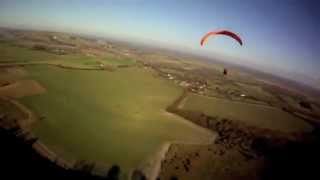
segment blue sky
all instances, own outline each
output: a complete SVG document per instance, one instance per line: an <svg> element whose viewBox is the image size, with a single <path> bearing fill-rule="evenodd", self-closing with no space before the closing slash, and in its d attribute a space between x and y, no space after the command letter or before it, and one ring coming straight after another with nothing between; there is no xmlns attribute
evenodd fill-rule
<svg viewBox="0 0 320 180"><path fill-rule="evenodd" d="M0 26L18 27L82 33L119 38L145 41L196 52L208 55L226 55L225 61L231 61L273 72L301 80L320 79L320 46L318 41L320 32L320 13L318 9L320 5L316 0L199 0L88 0L27 0L0 0ZM204 49L199 46L199 41L202 35L208 31L216 29L229 29L239 34L244 42L244 47L240 46L231 39L223 37L212 38Z"/></svg>

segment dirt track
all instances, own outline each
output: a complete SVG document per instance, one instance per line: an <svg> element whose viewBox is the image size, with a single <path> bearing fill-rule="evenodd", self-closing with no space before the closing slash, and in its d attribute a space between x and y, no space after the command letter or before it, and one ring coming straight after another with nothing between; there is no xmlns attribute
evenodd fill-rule
<svg viewBox="0 0 320 180"><path fill-rule="evenodd" d="M2 97L15 98L19 98L27 96L35 95L45 93L46 91L46 89L40 85L37 81L31 80L20 80L18 81L3 87L0 87L0 96Z"/></svg>

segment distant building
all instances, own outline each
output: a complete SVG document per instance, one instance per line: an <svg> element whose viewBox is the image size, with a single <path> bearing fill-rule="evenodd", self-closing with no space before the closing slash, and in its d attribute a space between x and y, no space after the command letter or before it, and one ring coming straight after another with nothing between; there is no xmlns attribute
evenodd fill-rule
<svg viewBox="0 0 320 180"><path fill-rule="evenodd" d="M179 85L183 87L189 87L190 85L191 84L185 81L182 81L182 83L181 81Z"/></svg>
<svg viewBox="0 0 320 180"><path fill-rule="evenodd" d="M202 85L198 88L201 89L203 89L207 86L203 85Z"/></svg>
<svg viewBox="0 0 320 180"><path fill-rule="evenodd" d="M168 79L173 80L174 78L171 74L167 74Z"/></svg>

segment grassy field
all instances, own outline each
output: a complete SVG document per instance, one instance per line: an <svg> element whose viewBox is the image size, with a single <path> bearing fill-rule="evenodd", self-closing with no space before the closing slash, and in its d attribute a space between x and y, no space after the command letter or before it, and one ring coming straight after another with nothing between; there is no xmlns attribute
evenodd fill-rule
<svg viewBox="0 0 320 180"><path fill-rule="evenodd" d="M184 120L171 114L166 113L165 108L181 94L182 90L171 82L157 78L142 68L125 68L114 72L94 71L68 70L50 66L27 66L26 69L30 74L29 78L37 80L48 90L46 94L21 98L22 102L44 118L37 123L34 131L41 140L56 152L71 160L76 159L113 164L119 164L123 170L127 171L131 168L138 166L165 142L174 140L191 141L198 142L209 137L210 133L186 124Z"/></svg>
<svg viewBox="0 0 320 180"><path fill-rule="evenodd" d="M29 62L36 61L53 60L58 58L59 56L57 55L41 51L33 50L25 48L19 47L6 43L0 43L0 50L1 54L0 63L9 62L13 63L14 62Z"/></svg>
<svg viewBox="0 0 320 180"><path fill-rule="evenodd" d="M38 62L49 63L59 65L63 65L68 67L83 68L95 68L99 67L100 63L111 66L115 67L119 65L131 65L136 64L134 60L128 58L116 59L112 57L98 57L86 56L82 54L78 54L58 55L51 53L43 51L38 50L34 50L16 46L11 44L5 43L0 43L0 50L1 54L0 63L23 63Z"/></svg>
<svg viewBox="0 0 320 180"><path fill-rule="evenodd" d="M131 59L127 58L117 59L110 57L105 57L107 58L102 58L101 62L105 63L109 65L115 66L124 65L131 65L135 64L135 61Z"/></svg>
<svg viewBox="0 0 320 180"><path fill-rule="evenodd" d="M228 118L232 120L239 120L258 127L274 129L289 132L291 131L310 130L311 126L302 120L287 113L281 110L270 107L259 105L247 104L239 102L235 102L227 100L215 98L209 98L201 96L191 94L184 101L182 107L183 109L199 111L203 112L208 115L213 116L217 116L221 118Z"/></svg>
<svg viewBox="0 0 320 180"><path fill-rule="evenodd" d="M90 57L82 55L63 55L65 56L61 56L55 61L55 64L60 64L68 67L83 68L99 68L100 66L100 64L116 67L119 65L131 65L135 64L135 61L131 59L117 59L110 57L98 58L94 57ZM51 62L53 61L49 61L47 62Z"/></svg>

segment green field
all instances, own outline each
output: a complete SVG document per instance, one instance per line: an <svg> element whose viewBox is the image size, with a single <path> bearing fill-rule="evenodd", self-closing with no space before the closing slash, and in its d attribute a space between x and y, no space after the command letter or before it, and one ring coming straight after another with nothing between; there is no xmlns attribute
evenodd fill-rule
<svg viewBox="0 0 320 180"><path fill-rule="evenodd" d="M145 159L153 154L164 142L177 140L198 142L202 139L208 138L212 134L186 123L185 120L171 114L166 113L165 108L181 94L182 90L171 82L156 77L149 71L135 67L120 69L114 72L69 70L51 66L39 65L26 67L30 78L37 80L47 89L47 93L35 96L21 98L22 102L43 118L36 125L34 131L39 138L53 150L67 159L80 159L95 162L101 162L109 164L119 164L126 173L129 169L140 165Z"/></svg>
<svg viewBox="0 0 320 180"><path fill-rule="evenodd" d="M33 50L25 48L20 47L6 43L0 43L0 50L1 54L0 63L7 62L28 62L37 61L52 60L58 58L58 55L53 54L41 51Z"/></svg>
<svg viewBox="0 0 320 180"><path fill-rule="evenodd" d="M48 63L58 65L62 65L67 67L82 68L99 68L100 63L111 66L115 67L119 65L131 65L136 64L134 60L127 58L118 58L118 59L111 57L105 56L107 57L94 57L86 56L82 54L78 54L58 55L44 51L36 50L29 49L6 43L0 43L0 50L1 54L0 63L28 63L37 62Z"/></svg>
<svg viewBox="0 0 320 180"><path fill-rule="evenodd" d="M134 65L135 61L131 59L117 59L110 57L98 58L94 57L90 57L82 55L63 55L65 56L61 56L53 61L52 60L46 61L49 64L57 65L61 65L65 67L77 68L94 69L101 69L100 64L106 65L103 67L111 67L115 68L119 65Z"/></svg>
<svg viewBox="0 0 320 180"><path fill-rule="evenodd" d="M181 108L188 110L200 111L208 115L223 118L227 118L233 120L239 120L255 126L289 132L294 131L299 131L303 130L307 131L312 129L311 125L298 118L287 113L279 109L274 108L266 106L260 105L247 104L239 102L235 102L223 99L214 98L210 98L198 95L190 94L184 101Z"/></svg>
<svg viewBox="0 0 320 180"><path fill-rule="evenodd" d="M135 61L131 59L127 58L116 59L111 57L105 57L107 58L102 58L101 61L102 62L106 64L114 66L125 65L131 65L135 64Z"/></svg>

